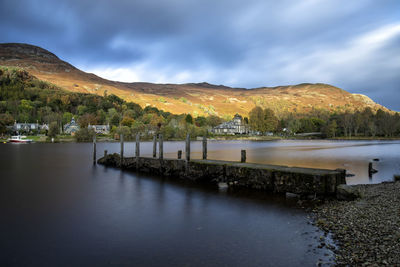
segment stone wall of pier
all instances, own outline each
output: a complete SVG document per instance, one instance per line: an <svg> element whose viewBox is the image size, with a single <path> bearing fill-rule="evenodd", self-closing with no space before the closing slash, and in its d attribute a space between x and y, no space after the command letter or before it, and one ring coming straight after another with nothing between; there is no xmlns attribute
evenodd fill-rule
<svg viewBox="0 0 400 267"><path fill-rule="evenodd" d="M289 192L304 195L316 194L319 195L331 195L335 194L337 185L341 184L345 184L345 171L340 169L336 170L328 170L280 166L248 163L210 160L196 160L174 159L142 157L133 157L121 159L118 153L106 155L98 160L98 163L103 165L152 174L180 179L186 179L197 182L214 183L226 183L229 187L248 188L263 190L270 192L282 193Z"/></svg>

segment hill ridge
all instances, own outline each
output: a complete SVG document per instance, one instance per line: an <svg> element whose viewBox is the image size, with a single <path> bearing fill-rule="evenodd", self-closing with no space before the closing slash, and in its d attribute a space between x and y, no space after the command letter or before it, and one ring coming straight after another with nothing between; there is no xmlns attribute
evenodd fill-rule
<svg viewBox="0 0 400 267"><path fill-rule="evenodd" d="M81 71L69 63L62 60L54 54L40 47L28 44L10 43L0 44L0 65L22 68L40 79L53 83L58 86L72 92L90 93L100 95L112 93L128 101L136 102L143 107L152 106L175 114L190 113L195 116L204 115L215 115L229 117L236 113L246 115L253 107L258 106L271 108L279 116L292 112L305 113L315 110L325 110L331 112L339 112L360 110L369 107L373 110L382 109L386 111L389 110L371 100L367 95L353 94L332 85L321 83L304 83L300 84L270 87L262 87L250 89L242 88L235 88L223 85L216 85L205 82L197 83L171 84L157 84L145 82L138 82L130 83L107 80L94 74Z"/></svg>

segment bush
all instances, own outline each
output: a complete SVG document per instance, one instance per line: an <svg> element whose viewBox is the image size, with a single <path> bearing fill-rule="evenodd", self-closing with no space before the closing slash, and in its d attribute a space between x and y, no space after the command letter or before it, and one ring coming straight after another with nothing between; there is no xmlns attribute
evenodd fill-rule
<svg viewBox="0 0 400 267"><path fill-rule="evenodd" d="M92 129L84 128L82 128L76 132L74 136L77 142L89 142L93 141L93 140L95 133L94 129L90 128Z"/></svg>

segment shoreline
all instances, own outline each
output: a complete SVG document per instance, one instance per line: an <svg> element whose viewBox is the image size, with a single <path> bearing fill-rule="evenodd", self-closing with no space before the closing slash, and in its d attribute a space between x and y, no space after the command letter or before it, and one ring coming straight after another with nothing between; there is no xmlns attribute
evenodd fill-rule
<svg viewBox="0 0 400 267"><path fill-rule="evenodd" d="M296 140L300 141L302 140L325 141L396 141L400 140L400 137L392 138L383 138L385 137L373 138L368 137L346 138L343 137L339 138L322 138L300 137L291 137L269 136L214 136L212 137L208 137L208 141L276 141L287 140L285 141ZM75 140L73 136L61 136L61 138L56 136L54 143L72 143L70 142L80 143ZM53 143L49 140L47 140L47 136L28 136L29 139L33 139L35 143ZM97 142L119 142L119 140L114 139L108 136L97 136ZM185 141L185 139L164 139L164 141ZM0 139L0 143L4 143L7 142L7 138L5 139ZM141 141L152 141L152 138L145 138ZM200 141L203 139L192 138L192 141ZM134 140L125 140L128 142L134 142Z"/></svg>
<svg viewBox="0 0 400 267"><path fill-rule="evenodd" d="M332 249L336 256L335 261L338 266L346 266L368 266L372 265L377 266L387 265L396 266L400 264L400 255L398 252L400 249L400 181L394 182L385 182L377 184L357 185L351 186L360 192L361 197L352 201L347 201L329 200L314 207L311 212L314 216L314 224L326 233L330 233L337 245L337 249Z"/></svg>

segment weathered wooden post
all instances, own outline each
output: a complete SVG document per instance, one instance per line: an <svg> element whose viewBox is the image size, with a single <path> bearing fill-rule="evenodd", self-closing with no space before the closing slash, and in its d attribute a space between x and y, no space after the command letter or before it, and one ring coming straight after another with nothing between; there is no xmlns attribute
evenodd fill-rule
<svg viewBox="0 0 400 267"><path fill-rule="evenodd" d="M186 148L185 153L186 161L190 161L190 134L187 134L186 141Z"/></svg>
<svg viewBox="0 0 400 267"><path fill-rule="evenodd" d="M163 159L163 135L161 134L159 134L159 159Z"/></svg>
<svg viewBox="0 0 400 267"><path fill-rule="evenodd" d="M108 151L106 150L104 150L104 157L107 157L108 153Z"/></svg>
<svg viewBox="0 0 400 267"><path fill-rule="evenodd" d="M241 150L241 162L244 163L246 162L246 150Z"/></svg>
<svg viewBox="0 0 400 267"><path fill-rule="evenodd" d="M96 133L93 138L93 163L95 166L96 162Z"/></svg>
<svg viewBox="0 0 400 267"><path fill-rule="evenodd" d="M371 178L373 174L377 173L378 172L377 170L373 168L372 163L373 162L369 162L368 169L369 177Z"/></svg>
<svg viewBox="0 0 400 267"><path fill-rule="evenodd" d="M202 146L203 156L202 155L203 160L206 160L207 158L207 140L206 136L203 136Z"/></svg>
<svg viewBox="0 0 400 267"><path fill-rule="evenodd" d="M120 134L120 164L121 168L122 168L124 153L124 145L123 134Z"/></svg>
<svg viewBox="0 0 400 267"><path fill-rule="evenodd" d="M178 159L181 159L182 157L182 150L178 150L177 157L178 155Z"/></svg>
<svg viewBox="0 0 400 267"><path fill-rule="evenodd" d="M153 138L153 158L156 158L156 149L157 139L157 135L154 135Z"/></svg>
<svg viewBox="0 0 400 267"><path fill-rule="evenodd" d="M138 132L136 135L136 145L135 149L136 163L136 170L140 169L139 168L139 164L140 150L140 135Z"/></svg>

